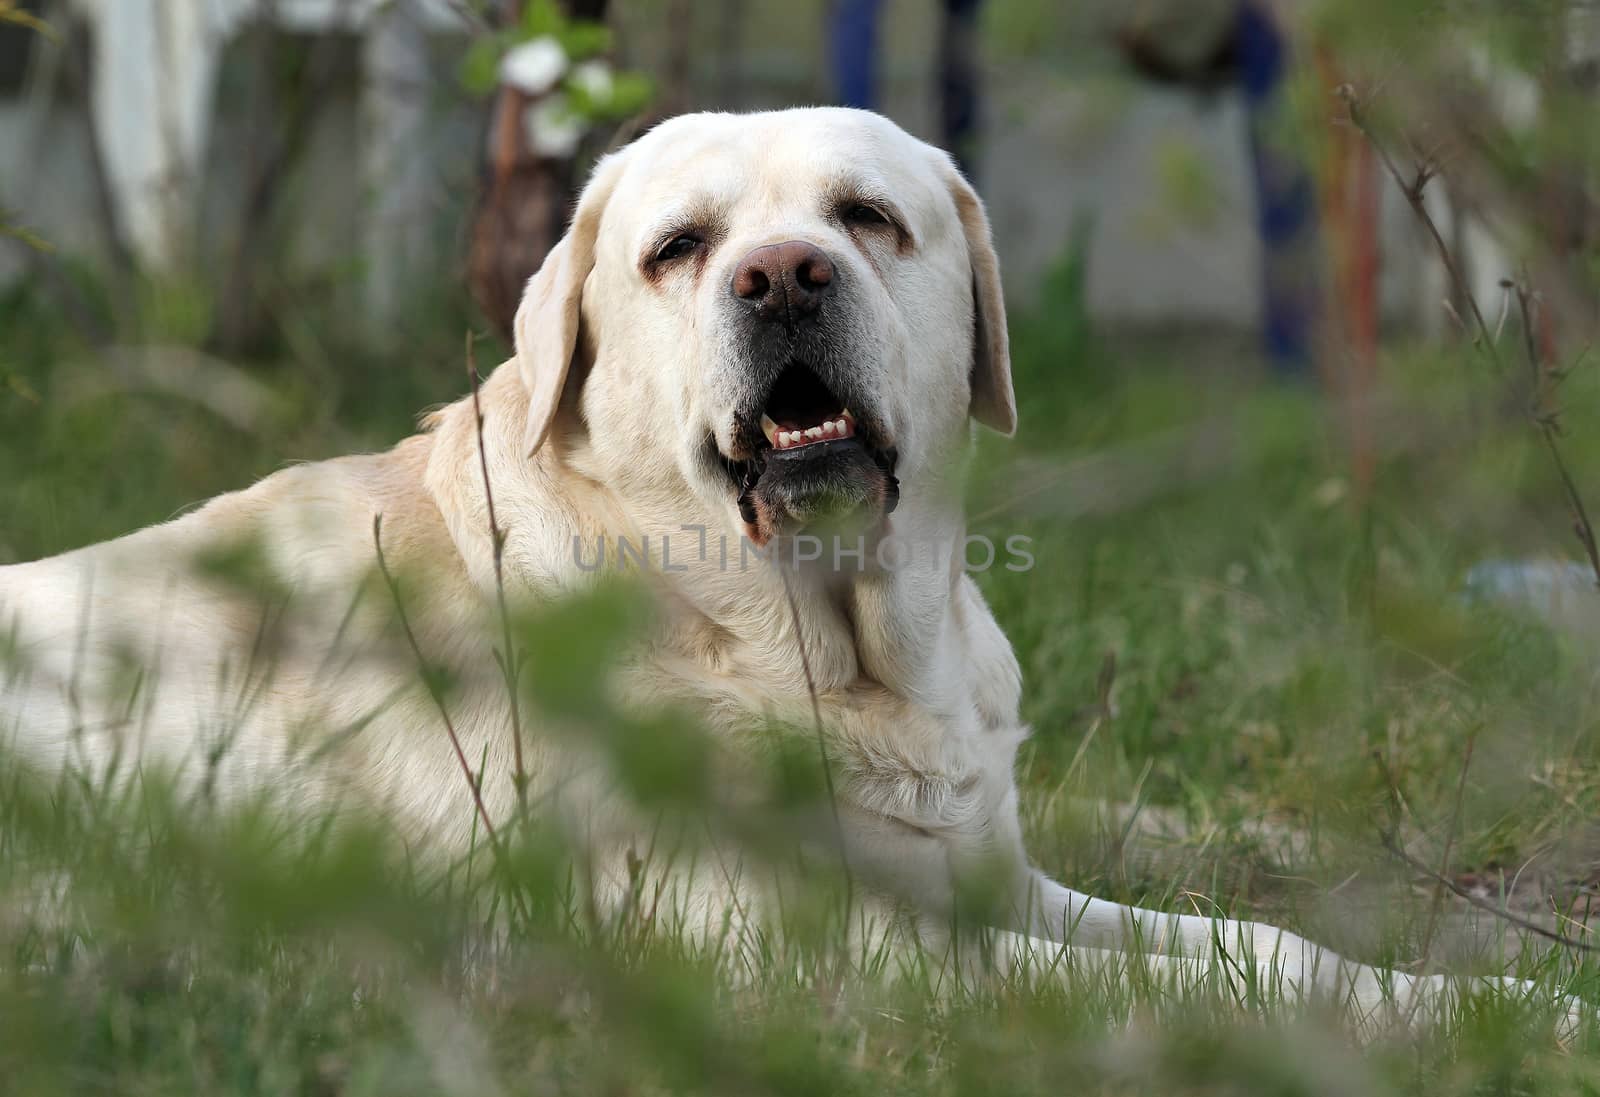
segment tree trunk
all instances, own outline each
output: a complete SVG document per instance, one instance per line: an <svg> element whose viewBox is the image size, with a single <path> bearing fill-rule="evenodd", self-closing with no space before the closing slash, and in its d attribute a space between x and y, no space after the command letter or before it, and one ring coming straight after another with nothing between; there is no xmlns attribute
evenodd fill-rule
<svg viewBox="0 0 1600 1097"><path fill-rule="evenodd" d="M525 286L562 233L575 195L575 160L542 156L533 151L523 119L532 100L518 89L501 87L493 102L479 199L471 230L468 277L475 300L495 332L508 343L513 342L514 317ZM599 22L605 18L606 0L566 0L562 7L571 18ZM503 10L505 24L511 25L521 18L522 0L512 0Z"/></svg>

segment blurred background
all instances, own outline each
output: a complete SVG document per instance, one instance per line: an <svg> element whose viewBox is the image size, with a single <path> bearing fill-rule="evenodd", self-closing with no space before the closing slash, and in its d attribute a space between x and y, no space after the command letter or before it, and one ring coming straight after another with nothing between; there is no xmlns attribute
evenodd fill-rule
<svg viewBox="0 0 1600 1097"><path fill-rule="evenodd" d="M142 527L294 461L391 446L425 409L465 394L464 335L478 333L480 369L495 363L521 286L557 237L593 158L674 112L840 102L876 109L954 154L987 200L1005 273L1022 428L1013 442L982 438L969 506L977 532L1034 537L1035 570L977 577L1022 661L1032 736L1018 764L1031 849L1044 869L1086 891L1146 905L1272 919L1363 958L1414 970L1504 963L1594 997L1593 963L1525 932L1525 923L1585 940L1600 881L1600 594L1589 508L1600 504L1600 5L1590 0L516 0L0 0L0 564L50 554ZM120 816L36 804L0 772L0 1008L39 1021L0 1025L0 1079L32 1078L35 1092L765 1092L1046 1093L1071 1076L1102 1092L1573 1092L1597 1067L1524 1018L1472 1012L1444 1038L1356 1057L1337 1034L1264 1041L1204 1014L1186 1029L1129 1026L1136 1005L1087 997L861 1000L777 966L738 991L570 929L476 953L499 897L423 889L360 850L315 870L276 837L111 826ZM76 865L82 916L59 917L60 865ZM1521 919L1522 928L1448 891L1439 879ZM1435 874L1392 856L1397 840Z"/></svg>
<svg viewBox="0 0 1600 1097"><path fill-rule="evenodd" d="M1375 323L1392 333L1439 335L1449 322L1443 273L1419 242L1402 194L1383 183L1368 151L1335 128L1345 82L1402 113L1452 158L1490 157L1443 123L1481 122L1480 138L1535 145L1541 123L1592 96L1599 35L1590 3L1464 4L1408 49L1422 6L1275 0L1101 0L1063 6L1032 0L845 0L818 4L659 0L6 0L11 16L0 35L0 186L14 233L0 264L0 286L33 286L100 340L128 334L137 283L187 287L192 335L214 350L258 355L284 352L296 323L401 346L472 299L492 326L503 326L505 282L539 261L593 155L672 112L840 102L874 108L954 152L986 193L1014 299L1026 305L1073 248L1083 252L1085 309L1094 321L1123 328L1241 335L1286 367L1306 367L1327 293L1343 291L1336 326L1359 343ZM1504 215L1482 182L1458 218L1467 184L1453 178L1430 195L1476 290L1491 299L1522 226L1492 225ZM1537 164L1544 244L1576 253L1594 243L1576 147L1569 165Z"/></svg>
<svg viewBox="0 0 1600 1097"><path fill-rule="evenodd" d="M291 455L316 456L399 436L417 407L448 397L463 331L504 338L522 286L560 231L595 156L676 112L838 102L879 110L954 154L988 200L1013 310L1049 319L1063 340L1033 399L1069 376L1080 384L1122 373L1127 349L1159 346L1203 387L1223 373L1305 385L1334 417L1358 500L1369 490L1382 450L1407 442L1376 427L1395 374L1380 369L1380 348L1485 348L1485 325L1540 377L1580 362L1597 326L1595 128L1600 18L1590 0L1431 3L1366 0L842 0L813 4L668 0L0 0L0 421L13 435L71 428L46 410L130 397L83 466L138 451L172 472L185 498L203 498L290 455L266 438L302 426ZM115 491L73 520L33 481L8 485L13 517L0 532L0 559L43 554L153 520L137 492ZM229 462L202 445L168 446L174 428L231 437ZM146 420L152 394L191 406L192 418ZM33 438L15 454L25 462L55 448Z"/></svg>

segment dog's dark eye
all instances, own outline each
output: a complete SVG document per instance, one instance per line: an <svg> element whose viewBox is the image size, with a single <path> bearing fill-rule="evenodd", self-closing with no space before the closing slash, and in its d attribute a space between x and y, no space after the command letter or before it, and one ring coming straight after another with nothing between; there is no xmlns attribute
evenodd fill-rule
<svg viewBox="0 0 1600 1097"><path fill-rule="evenodd" d="M844 210L843 219L848 223L860 225L888 225L888 220L883 213L873 206L863 203L859 203L848 207Z"/></svg>
<svg viewBox="0 0 1600 1097"><path fill-rule="evenodd" d="M694 233L684 233L676 236L669 241L658 250L655 256L657 262L666 262L675 260L688 256L704 244L703 238Z"/></svg>

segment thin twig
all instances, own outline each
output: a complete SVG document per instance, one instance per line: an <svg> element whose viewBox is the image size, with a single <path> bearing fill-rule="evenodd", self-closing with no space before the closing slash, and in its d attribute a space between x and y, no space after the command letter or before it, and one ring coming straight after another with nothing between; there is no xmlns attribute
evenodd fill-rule
<svg viewBox="0 0 1600 1097"><path fill-rule="evenodd" d="M1525 350L1534 376L1535 398L1533 412L1535 420L1566 491L1573 513L1574 532L1584 548L1596 580L1600 585L1600 546L1585 506L1557 443L1560 432L1559 411L1550 404L1551 396L1547 373L1542 367L1533 329L1531 301L1532 295L1524 284L1515 286L1524 334Z"/></svg>
<svg viewBox="0 0 1600 1097"><path fill-rule="evenodd" d="M1382 773L1389 800L1389 825L1380 832L1380 842L1386 850L1406 865L1474 906L1507 922L1517 928L1577 951L1600 952L1599 946L1565 936L1478 896L1445 876L1406 850L1399 837L1402 810L1398 786L1381 753L1375 751L1373 755Z"/></svg>
<svg viewBox="0 0 1600 1097"><path fill-rule="evenodd" d="M1546 383L1532 321L1532 311L1530 307L1531 294L1525 285L1516 283L1508 279L1502 279L1501 286L1508 291L1514 290L1520 313L1524 348L1534 388L1535 414L1541 415L1545 412Z"/></svg>
<svg viewBox="0 0 1600 1097"><path fill-rule="evenodd" d="M388 567L381 544L382 514L376 514L373 521L373 537L378 566L388 588L405 638L417 662L423 682L438 711L447 732L450 742L472 794L476 809L492 845L499 849L498 835L481 794L481 783L475 776L463 750L460 739L435 676L429 672L427 663L414 634L400 595L399 584Z"/></svg>
<svg viewBox="0 0 1600 1097"><path fill-rule="evenodd" d="M1475 907L1502 919L1520 929L1574 950L1585 952L1600 952L1600 946L1568 937L1491 902L1439 874L1428 865L1405 850L1393 836L1385 835L1383 841L1385 848L1397 858L1419 873L1433 880L1440 886L1449 890Z"/></svg>
<svg viewBox="0 0 1600 1097"><path fill-rule="evenodd" d="M1344 84L1338 90L1346 104L1350 123L1363 134L1406 199L1416 217L1432 239L1456 294L1468 304L1477 331L1476 340L1497 370L1505 371L1496 341L1455 258L1425 204L1422 193L1435 172L1430 165L1418 166L1414 179L1409 182L1366 120L1353 87ZM1532 414L1557 472L1573 515L1574 529L1600 588L1600 545L1584 504L1558 445L1560 426L1557 414L1540 406L1544 393L1543 374L1531 327L1530 295L1525 286L1517 286L1517 298L1521 307L1526 349L1534 376L1536 402Z"/></svg>
<svg viewBox="0 0 1600 1097"><path fill-rule="evenodd" d="M1412 180L1408 182L1388 150L1368 124L1361 110L1354 88L1344 84L1338 91L1346 103L1350 122L1366 139L1376 152L1386 171L1403 194L1418 220L1429 233L1445 267L1454 289L1468 305L1486 350L1495 363L1499 365L1499 356L1486 322L1450 249L1436 223L1425 207L1424 194L1426 186L1434 176L1434 169L1427 165L1419 165Z"/></svg>
<svg viewBox="0 0 1600 1097"><path fill-rule="evenodd" d="M480 392L481 380L475 365L474 333L469 330L466 339L466 366L472 389L474 420L492 544L497 603L501 623L503 650L496 655L506 682L514 753L514 783L518 802L519 818L525 825L527 818L527 793L528 778L524 760L519 693L521 661L514 641L504 582L503 559L507 536L498 523L487 460Z"/></svg>

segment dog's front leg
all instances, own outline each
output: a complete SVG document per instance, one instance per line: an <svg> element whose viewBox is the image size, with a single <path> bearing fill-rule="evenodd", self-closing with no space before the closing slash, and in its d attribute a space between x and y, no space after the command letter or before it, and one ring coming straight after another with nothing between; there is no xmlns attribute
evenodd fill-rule
<svg viewBox="0 0 1600 1097"><path fill-rule="evenodd" d="M1320 1000L1344 1008L1366 1029L1395 1021L1416 1022L1441 1020L1463 994L1494 992L1537 998L1541 992L1536 984L1512 978L1460 978L1448 975L1414 975L1351 961L1292 932L1257 922L1160 912L1109 902L1069 889L1036 872L1026 910L1026 934L1003 935L1001 944L1010 953L1036 963L1068 957L1075 963L1122 966L1114 969L1120 977L1127 977L1127 955L1136 953L1146 970L1174 977L1181 983L1214 979L1238 993L1246 992L1268 1001ZM1562 1031L1571 1031L1580 1020L1576 1003L1561 996L1554 1002Z"/></svg>
<svg viewBox="0 0 1600 1097"><path fill-rule="evenodd" d="M1410 974L1356 962L1282 928L1250 921L1156 911L1109 902L1063 886L1029 865L1023 845L1014 784L980 770L963 785L966 795L946 800L942 819L921 819L920 825L944 843L956 896L972 894L977 903L970 907L999 932L989 934L998 962L1059 968L1063 959L1127 981L1140 971L1185 985L1208 979L1237 996L1266 1002L1316 1000L1345 1009L1365 1029L1399 1020L1415 1023L1443 1019L1461 995L1487 992L1550 1000L1550 992L1524 980ZM1563 1032L1574 1030L1580 1015L1572 999L1554 1001Z"/></svg>

